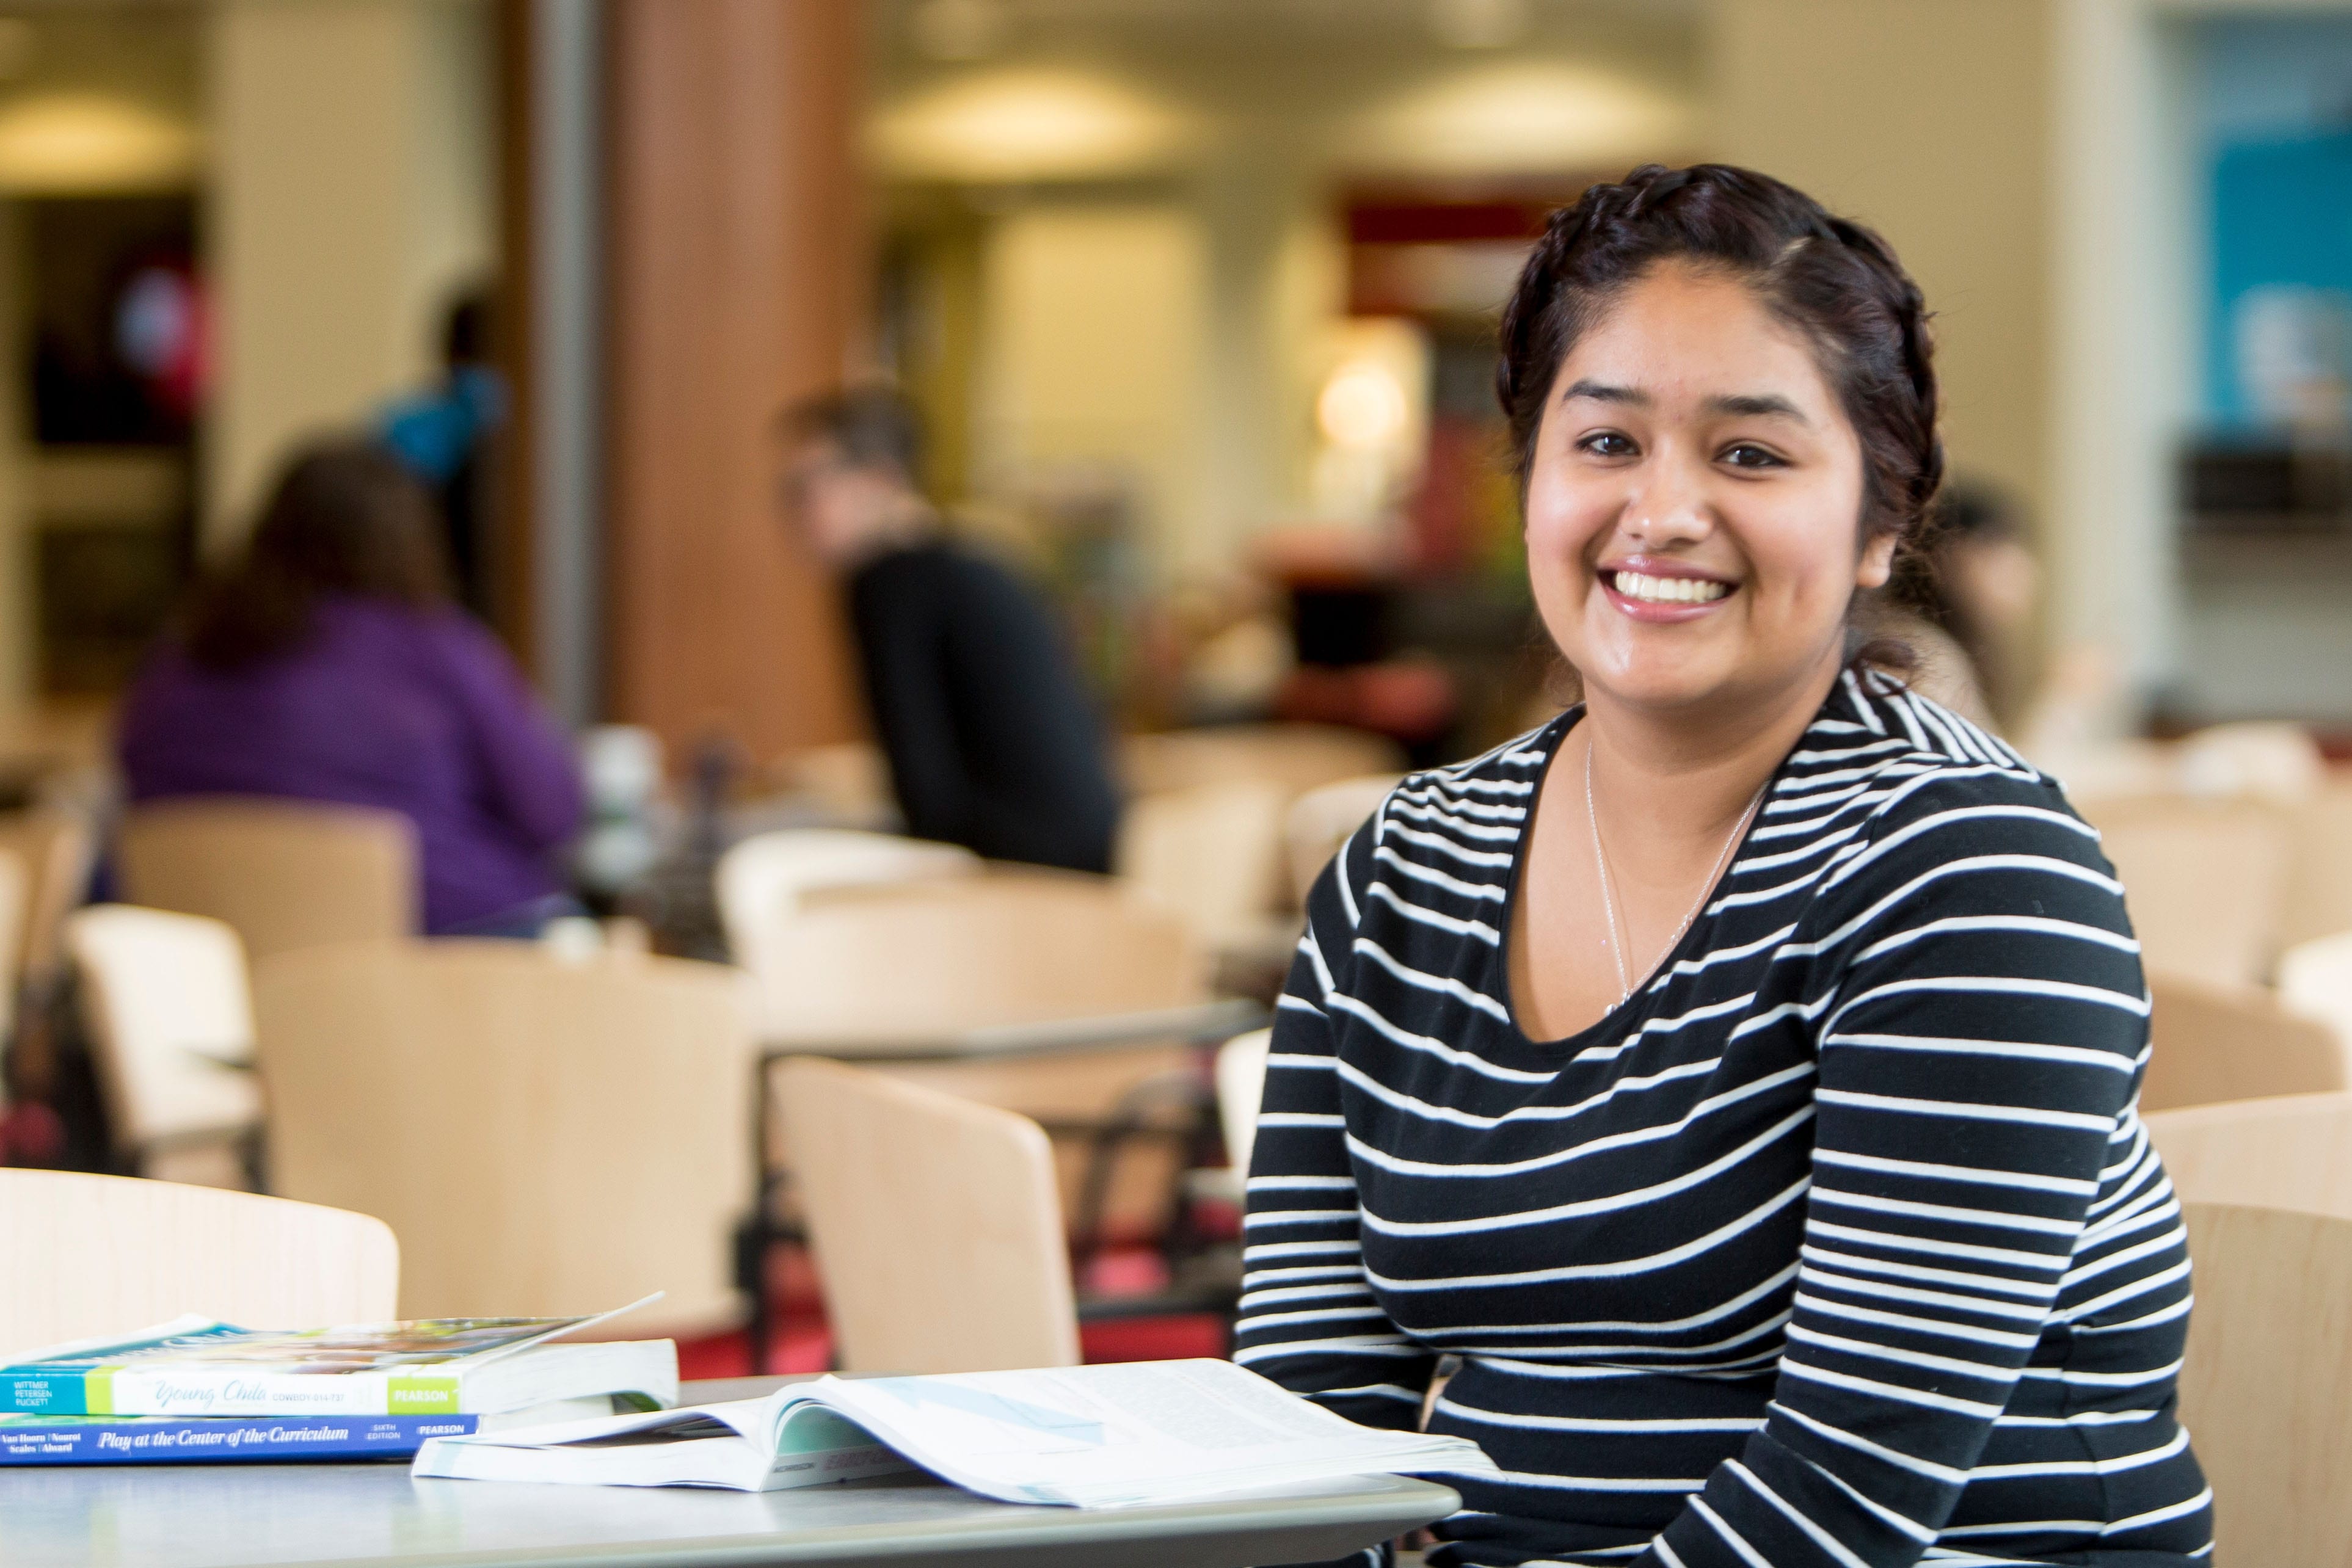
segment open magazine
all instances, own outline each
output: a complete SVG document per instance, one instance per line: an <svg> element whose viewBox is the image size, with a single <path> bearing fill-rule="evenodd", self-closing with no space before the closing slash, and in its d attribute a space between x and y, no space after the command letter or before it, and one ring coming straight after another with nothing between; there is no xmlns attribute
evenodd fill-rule
<svg viewBox="0 0 2352 1568"><path fill-rule="evenodd" d="M1011 1502L1105 1508L1164 1502L1341 1476L1393 1473L1496 1474L1496 1466L1467 1438L1361 1427L1225 1361L1196 1360L967 1375L820 1380L782 1388L768 1398L426 1441L412 1467L418 1477L641 1486L691 1485L753 1491L792 1489L919 1468L985 1497Z"/></svg>

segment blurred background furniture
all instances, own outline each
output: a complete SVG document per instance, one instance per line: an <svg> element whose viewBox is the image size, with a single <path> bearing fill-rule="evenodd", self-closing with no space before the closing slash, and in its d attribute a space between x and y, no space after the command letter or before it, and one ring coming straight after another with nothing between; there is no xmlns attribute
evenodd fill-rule
<svg viewBox="0 0 2352 1568"><path fill-rule="evenodd" d="M1247 1176L1270 1051L1272 1029L1257 1029L1234 1038L1219 1048L1215 1061L1214 1091L1226 1164L1190 1172L1194 1192L1240 1208L1245 1207Z"/></svg>
<svg viewBox="0 0 2352 1568"><path fill-rule="evenodd" d="M1293 801L1286 816L1284 831L1292 903L1302 907L1317 878L1343 845L1375 811L1403 778L1402 774L1374 773L1329 782L1305 792Z"/></svg>
<svg viewBox="0 0 2352 1568"><path fill-rule="evenodd" d="M2352 1220L2352 1093L2336 1092L2235 1101L2150 1113L2146 1126L2164 1161L2168 1177L2182 1202L2249 1205L2327 1214Z"/></svg>
<svg viewBox="0 0 2352 1568"><path fill-rule="evenodd" d="M1122 747L1123 770L1129 789L1137 797L1206 784L1248 779L1275 784L1289 800L1324 784L1368 774L1402 772L1404 760L1402 749L1388 737L1353 727L1304 723L1227 724L1127 737Z"/></svg>
<svg viewBox="0 0 2352 1568"><path fill-rule="evenodd" d="M816 1264L823 1275L837 1362L844 1372L947 1373L1077 1364L1077 1321L1053 1151L1044 1130L1026 1117L824 1060L810 1058L785 1062L777 1072L779 1108L796 1155L795 1179Z"/></svg>
<svg viewBox="0 0 2352 1568"><path fill-rule="evenodd" d="M2125 886L2126 904L2148 968L2219 983L2254 984L2266 979L2276 951L2289 852L2286 826L2275 811L2257 802L2167 796L2095 800L2081 809L2101 835L2101 846Z"/></svg>
<svg viewBox="0 0 2352 1568"><path fill-rule="evenodd" d="M1127 884L1181 915L1212 953L1241 963L1285 960L1297 935L1296 923L1277 915L1286 891L1281 828L1288 800L1280 785L1267 780L1241 779L1198 784L1139 796L1130 801L1120 821L1114 852L1113 872Z"/></svg>
<svg viewBox="0 0 2352 1568"><path fill-rule="evenodd" d="M2150 974L2152 1051L2139 1101L2144 1111L2342 1090L2349 1086L2346 1049L2334 1030L2323 1021L2287 1009L2265 990L2158 972Z"/></svg>
<svg viewBox="0 0 2352 1568"><path fill-rule="evenodd" d="M1181 917L1109 878L999 867L983 875L813 894L779 930L770 995L789 1003L765 1040L771 1063L799 1055L860 1062L893 1078L1032 1117L1053 1137L1063 1205L1083 1260L1090 1263L1110 1244L1150 1243L1168 1254L1182 1168L1200 1162L1212 1118L1202 1049L1263 1020L1262 1008L1213 998L1200 944ZM773 1065L762 1076L763 1177L748 1255L757 1261L792 1226L793 1149ZM769 1303L765 1267L751 1268L762 1326ZM1113 1309L1090 1299L1089 1312Z"/></svg>
<svg viewBox="0 0 2352 1568"><path fill-rule="evenodd" d="M625 1334L706 1332L740 1318L729 1242L751 1184L746 1140L752 1037L741 977L719 966L608 952L569 963L537 944L445 939L348 944L281 955L258 966L255 986L257 1053L268 1091L268 1168L274 1191L381 1216L404 1238L403 1316L595 1312L664 1290L666 1300L620 1325Z"/></svg>
<svg viewBox="0 0 2352 1568"><path fill-rule="evenodd" d="M2347 1302L2352 1302L2352 1218L2192 1202L2186 1210L2198 1291L2179 1385L2179 1413L2216 1496L2217 1563L2315 1564L2352 1563L2352 1469L2343 1459L2352 1449L2352 1336L2346 1328Z"/></svg>
<svg viewBox="0 0 2352 1568"><path fill-rule="evenodd" d="M123 905L100 905L79 910L65 922L65 945L75 965L80 1011L109 1115L117 1170L123 1174L226 1186L247 1186L260 1121L262 1097L253 1071L253 1019L245 952L233 928L215 919Z"/></svg>
<svg viewBox="0 0 2352 1568"><path fill-rule="evenodd" d="M217 918L236 929L252 963L302 946L404 936L418 930L420 893L414 828L398 813L293 800L242 797L174 800L133 807L123 814L116 843L123 899L142 906Z"/></svg>
<svg viewBox="0 0 2352 1568"><path fill-rule="evenodd" d="M378 1218L284 1199L177 1184L73 1173L0 1169L0 1354L143 1328L194 1312L247 1328L292 1328L385 1321L394 1315L402 1257L393 1231Z"/></svg>
<svg viewBox="0 0 2352 1568"><path fill-rule="evenodd" d="M719 857L715 874L717 903L733 962L751 975L760 990L762 1028L787 1029L793 1006L793 975L779 945L792 939L792 922L808 895L825 890L978 874L983 865L979 857L961 847L869 831L843 829L792 829L756 834L733 845Z"/></svg>

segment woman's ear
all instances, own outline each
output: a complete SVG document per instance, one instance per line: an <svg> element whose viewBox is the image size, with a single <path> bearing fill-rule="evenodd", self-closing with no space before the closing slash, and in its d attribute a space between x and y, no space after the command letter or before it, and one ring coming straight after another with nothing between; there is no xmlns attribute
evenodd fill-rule
<svg viewBox="0 0 2352 1568"><path fill-rule="evenodd" d="M1891 578L1892 559L1897 543L1897 536L1890 531L1874 535L1864 543L1856 570L1856 587L1862 590L1874 590L1885 586Z"/></svg>

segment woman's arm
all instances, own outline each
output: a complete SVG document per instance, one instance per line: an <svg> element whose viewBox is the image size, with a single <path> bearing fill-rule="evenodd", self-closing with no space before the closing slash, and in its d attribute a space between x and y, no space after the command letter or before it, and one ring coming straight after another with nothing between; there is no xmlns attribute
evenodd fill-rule
<svg viewBox="0 0 2352 1568"><path fill-rule="evenodd" d="M2133 1117L2126 1116L2145 1061L2148 1005L2119 889L2087 829L2063 810L2054 790L2013 777L1918 794L1880 821L1868 846L1829 876L1819 912L1817 1154L1788 1343L1766 1426L1705 1487L1640 1562L1670 1568L1908 1568L1933 1544L2021 1378L2063 1379L2063 1369L2026 1364L2069 1284L2098 1277L2101 1318L2146 1319L2168 1352L2121 1377L2156 1413L2168 1396L2187 1314L2187 1263L2179 1208ZM2094 1206L2106 1175L2119 1183Z"/></svg>
<svg viewBox="0 0 2352 1568"><path fill-rule="evenodd" d="M1358 1198L1345 1143L1331 1023L1327 1012L1334 967L1344 963L1352 939L1356 904L1341 877L1360 885L1369 854L1369 828L1358 833L1320 876L1308 900L1308 921L1278 1010L1248 1183L1243 1284L1234 1360L1360 1424L1399 1429L1413 1428L1435 1357L1400 1331L1375 1301L1364 1273L1360 1242Z"/></svg>

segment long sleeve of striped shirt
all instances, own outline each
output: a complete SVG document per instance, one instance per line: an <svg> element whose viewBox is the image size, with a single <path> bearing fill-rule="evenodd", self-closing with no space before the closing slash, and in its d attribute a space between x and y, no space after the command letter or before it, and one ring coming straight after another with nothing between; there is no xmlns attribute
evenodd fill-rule
<svg viewBox="0 0 2352 1568"><path fill-rule="evenodd" d="M2145 1060L2147 1005L2123 902L2086 827L2025 788L1973 779L1924 785L1881 814L1866 847L1829 873L1815 905L1819 1055L1813 1159L1792 1312L1766 1426L1715 1473L1644 1561L1689 1568L1907 1566L1939 1538L2000 1417L2032 1377L2063 1403L2065 1384L2170 1385L2174 1362L2108 1371L2033 1364L2049 1331L2062 1347L2075 1335L2057 1312L2063 1284L2118 1277L2116 1264L2149 1249L2174 1253L2172 1280L2132 1280L2126 1288L2148 1309L2125 1324L2186 1323L2176 1203L2155 1168L2094 1211L2109 1163L2145 1155L2137 1136L2113 1144Z"/></svg>
<svg viewBox="0 0 2352 1568"><path fill-rule="evenodd" d="M1307 925L1277 1009L1248 1183L1247 1260L1240 1307L1248 1326L1234 1359L1362 1425L1397 1429L1414 1428L1437 1356L1402 1333L1375 1301L1362 1265L1356 1185L1350 1174L1329 1010L1349 1001L1335 992L1326 952L1349 953L1355 904L1339 868L1364 852L1360 841L1345 848L1310 892Z"/></svg>
<svg viewBox="0 0 2352 1568"><path fill-rule="evenodd" d="M1573 716L1484 758L1406 780L1319 883L1280 1019L1252 1176L1238 1360L1360 1421L1410 1424L1436 1356L1460 1358L1430 1424L1480 1441L1503 1475L1452 1478L1466 1506L1439 1528L1436 1568L1566 1563L1667 1568L1906 1568L1916 1563L2180 1568L2210 1556L2210 1495L2173 1411L2189 1291L2180 1211L2134 1109L2147 1050L2147 995L2119 886L2058 789L1984 734L1921 698L1846 680L1775 777L1757 821L1698 922L1627 1005L1568 1040L1531 1041L1510 1021L1505 937L1528 808Z"/></svg>

